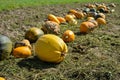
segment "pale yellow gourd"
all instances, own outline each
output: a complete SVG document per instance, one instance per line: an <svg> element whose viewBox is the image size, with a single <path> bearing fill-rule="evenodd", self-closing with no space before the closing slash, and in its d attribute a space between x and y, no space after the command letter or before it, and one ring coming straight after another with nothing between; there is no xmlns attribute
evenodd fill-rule
<svg viewBox="0 0 120 80"><path fill-rule="evenodd" d="M35 52L38 58L43 61L49 62L58 63L64 60L65 56L68 51L67 46L63 40L59 37L55 35L51 34L47 34L42 36L37 40L37 42L35 44Z"/></svg>

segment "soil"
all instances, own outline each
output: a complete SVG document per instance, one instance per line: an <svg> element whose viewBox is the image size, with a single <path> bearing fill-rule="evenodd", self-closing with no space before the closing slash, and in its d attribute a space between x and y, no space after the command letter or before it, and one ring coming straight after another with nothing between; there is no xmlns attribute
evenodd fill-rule
<svg viewBox="0 0 120 80"><path fill-rule="evenodd" d="M78 25L74 26L71 26L67 24L62 24L61 27L61 34L57 36L60 36L60 38L62 34L65 30L70 29L75 33L76 37L75 41L74 41L70 43L65 43L68 45L69 51L69 55L65 61L66 62L61 63L57 68L50 65L48 66L53 68L52 69L45 66L47 65L43 63L40 63L46 65L44 66L39 66L32 64L33 66L30 65L30 62L33 62L37 60L35 59L22 60L23 61L19 62L21 60L15 60L16 62L13 61L9 63L13 63L17 64L21 67L25 67L31 70L31 72L33 71L34 74L30 74L28 70L25 72L31 75L35 75L28 78L29 76L22 76L25 74L21 74L21 76L15 75L11 75L14 77L13 78L8 80L13 80L15 77L15 80L21 80L19 79L26 80L32 80L36 78L41 79L40 76L39 77L36 75L41 75L45 75L49 77L49 74L46 72L52 72L50 73L54 75L59 72L59 75L63 74L64 79L58 78L61 76L57 76L58 79L63 80L79 80L77 79L84 80L91 80L96 79L101 80L112 80L107 78L109 78L112 73L113 76L111 77L115 79L113 80L119 80L120 70L120 43L120 8L120 4L116 2L116 7L112 7L112 9L115 9L115 12L106 14L107 25L100 26L92 32L84 35L80 34L79 33L79 26L82 21L84 21L84 19L82 20L78 20ZM64 17L70 9L74 9L81 10L84 6L84 4L78 3L74 3L72 4L51 5L21 8L12 10L8 10L0 12L0 34L2 34L8 36L13 42L13 44L17 41L24 39L25 32L31 27L36 27L41 28L43 22L47 19L47 15L49 14L53 14L57 16L61 16ZM41 74L37 74L36 68L39 68L43 70ZM6 77L10 76L7 72L4 74L0 73L1 74ZM32 71L32 67L36 67ZM27 64L25 63L29 61L31 61ZM3 70L1 69L0 69L1 72ZM46 67L47 69L43 68ZM42 71L37 72L39 73ZM53 77L52 80L54 80ZM105 3L108 4L110 3ZM38 63L37 61L36 64Z"/></svg>

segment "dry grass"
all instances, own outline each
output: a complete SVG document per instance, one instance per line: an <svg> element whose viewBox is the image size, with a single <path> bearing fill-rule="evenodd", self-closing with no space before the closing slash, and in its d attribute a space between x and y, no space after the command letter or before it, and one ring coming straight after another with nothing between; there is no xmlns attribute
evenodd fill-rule
<svg viewBox="0 0 120 80"><path fill-rule="evenodd" d="M61 32L65 31L66 29L70 29L76 34L76 38L74 42L68 43L67 43L69 50L68 54L65 59L64 61L59 64L55 64L47 63L41 61L34 56L25 59L19 58L15 58L11 55L9 59L2 61L0 61L0 76L4 77L8 80L119 80L120 72L120 20L119 22L120 14L120 8L119 10L120 4L117 4L117 6L115 9L115 13L107 14L106 13L106 18L108 22L108 24L104 26L99 26L101 27L97 28L91 33L85 35L79 34L79 28L80 22L84 21L82 20L78 20L79 24L75 26L71 26L67 24L65 24L61 25ZM8 36L13 41L13 45L16 41L20 40L19 41L23 39L26 31L27 30L31 27L35 26L37 27L41 27L41 23L46 19L47 15L47 14L52 13L56 15L63 16L66 14L69 9L74 9L79 8L79 9L83 7L83 4L79 3L72 3L74 4L70 4L62 5L64 4L58 5L44 6L27 8L19 9L8 11L2 11L0 14L0 33ZM60 35L57 36L61 36L61 33ZM70 5L75 5L73 6Z"/></svg>

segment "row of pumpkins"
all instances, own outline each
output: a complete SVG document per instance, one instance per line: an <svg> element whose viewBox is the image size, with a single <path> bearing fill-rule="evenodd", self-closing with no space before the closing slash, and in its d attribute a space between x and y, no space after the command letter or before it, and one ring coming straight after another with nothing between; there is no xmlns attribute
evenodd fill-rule
<svg viewBox="0 0 120 80"><path fill-rule="evenodd" d="M75 37L75 36L74 32L70 30L66 30L65 33L64 31L61 39L57 34L61 33L60 32L60 24L64 23L68 23L71 25L77 25L77 20L82 19L86 19L85 21L81 22L80 27L80 32L83 33L87 33L91 31L95 28L99 26L100 25L104 25L106 24L105 15L104 13L106 13L110 12L110 9L104 4L89 4L85 5L85 8L80 11L73 9L70 10L65 16L66 17L58 17L52 14L49 14L48 16L48 20L44 22L41 29L37 28L38 27L33 27L29 29L29 30L25 32L25 39L24 39L21 41L15 42L14 47L13 46L12 42L8 37L4 35L0 35L0 60L3 60L10 57L8 56L12 53L13 56L17 58L26 58L32 55L32 51L33 49L37 57L41 60L48 62L59 63L64 60L65 56L68 51L68 49L66 43L67 42L69 42L74 41ZM34 43L34 49L32 48L31 43ZM115 7L115 5L113 4L110 5L113 7Z"/></svg>

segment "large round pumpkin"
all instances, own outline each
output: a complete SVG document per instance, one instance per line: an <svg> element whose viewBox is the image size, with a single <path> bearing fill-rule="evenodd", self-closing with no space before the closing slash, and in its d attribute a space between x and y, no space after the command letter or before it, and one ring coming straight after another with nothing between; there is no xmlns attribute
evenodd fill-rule
<svg viewBox="0 0 120 80"><path fill-rule="evenodd" d="M31 43L37 42L36 41L40 36L44 34L44 32L40 29L36 27L33 27L29 29L25 34L25 39L28 39L30 42Z"/></svg>
<svg viewBox="0 0 120 80"><path fill-rule="evenodd" d="M12 50L12 42L7 36L1 35L0 36L0 60L7 59L9 56Z"/></svg>
<svg viewBox="0 0 120 80"><path fill-rule="evenodd" d="M39 59L47 62L59 63L59 62L63 61L67 52L68 51L67 46L62 39L57 36L53 34L47 34L42 36L36 41L35 46L35 52Z"/></svg>

